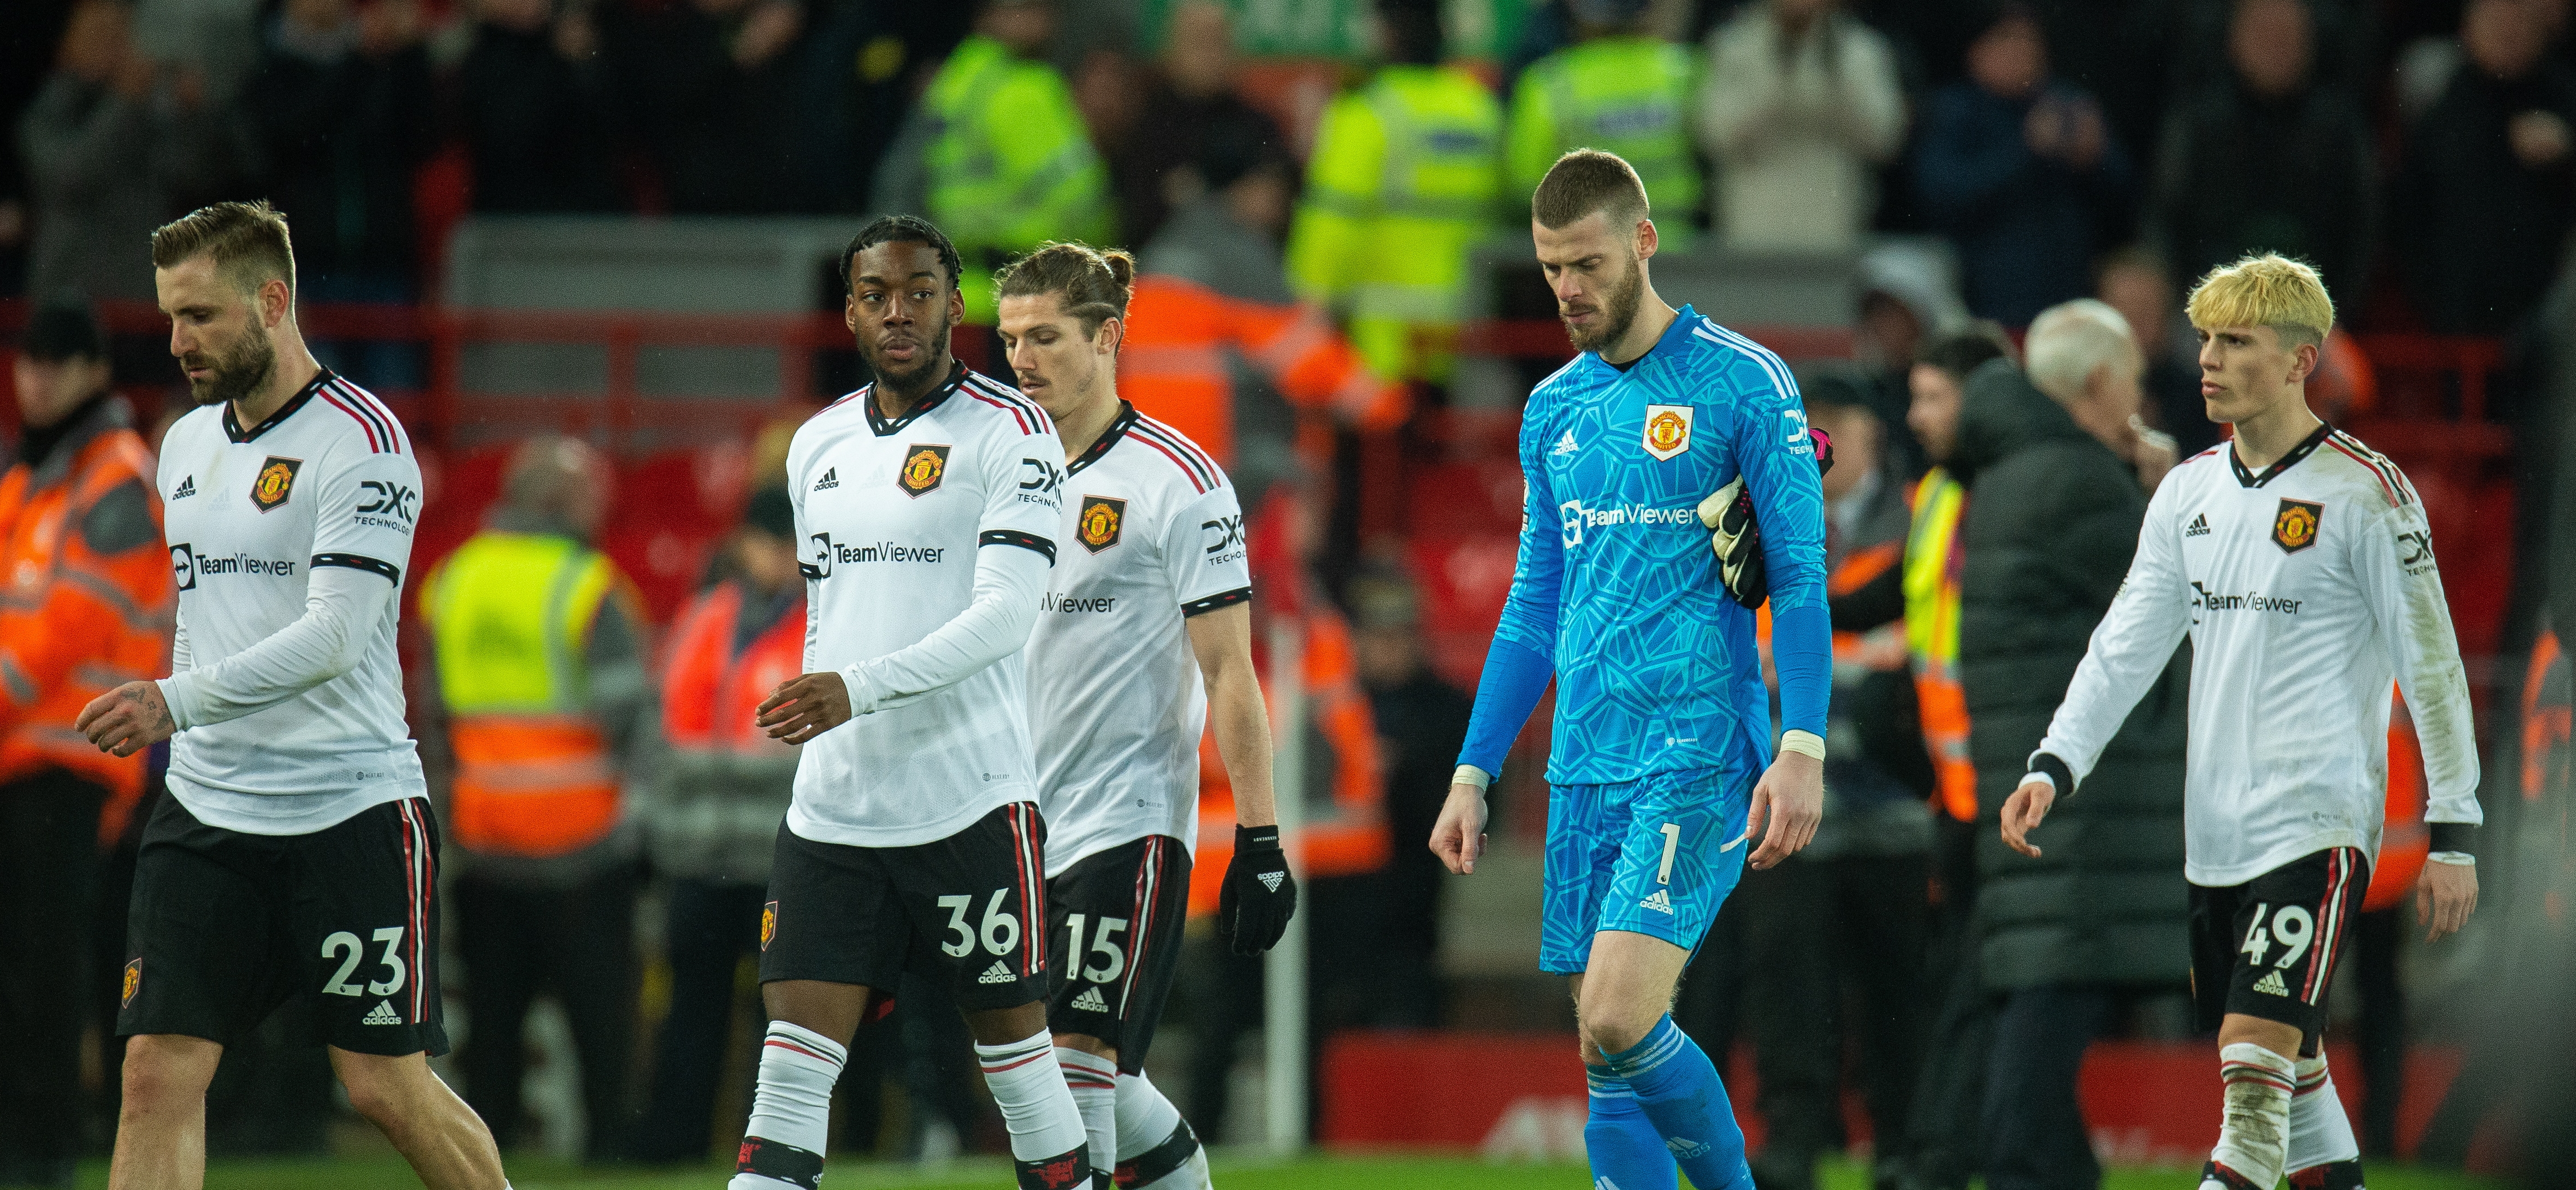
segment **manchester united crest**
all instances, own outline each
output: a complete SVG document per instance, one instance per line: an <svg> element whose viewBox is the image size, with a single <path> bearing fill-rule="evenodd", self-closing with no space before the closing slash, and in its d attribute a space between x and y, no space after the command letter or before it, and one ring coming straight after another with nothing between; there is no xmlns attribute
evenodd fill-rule
<svg viewBox="0 0 2576 1190"><path fill-rule="evenodd" d="M139 988L141 959L137 957L132 959L125 965L122 976L120 1006L125 1006L130 1004Z"/></svg>
<svg viewBox="0 0 2576 1190"><path fill-rule="evenodd" d="M761 916L759 939L760 949L765 952L775 935L778 913L778 902L774 900L765 903Z"/></svg>
<svg viewBox="0 0 2576 1190"><path fill-rule="evenodd" d="M2296 553L2315 544L2321 527L2322 504L2284 498L2280 502L2272 532L2272 540L2287 553Z"/></svg>
<svg viewBox="0 0 2576 1190"><path fill-rule="evenodd" d="M284 504L290 497L293 483L303 460L271 456L265 460L257 474L250 495L252 502L264 513Z"/></svg>
<svg viewBox="0 0 2576 1190"><path fill-rule="evenodd" d="M1096 555L1117 544L1122 530L1125 499L1085 495L1078 519L1078 536L1085 548Z"/></svg>
<svg viewBox="0 0 2576 1190"><path fill-rule="evenodd" d="M1643 445L1648 454L1659 460L1669 460L1690 449L1694 407L1686 405L1650 404L1646 406L1643 436Z"/></svg>
<svg viewBox="0 0 2576 1190"><path fill-rule="evenodd" d="M911 496L918 497L938 487L942 481L951 446L943 444L914 444L907 447L898 478L899 486Z"/></svg>

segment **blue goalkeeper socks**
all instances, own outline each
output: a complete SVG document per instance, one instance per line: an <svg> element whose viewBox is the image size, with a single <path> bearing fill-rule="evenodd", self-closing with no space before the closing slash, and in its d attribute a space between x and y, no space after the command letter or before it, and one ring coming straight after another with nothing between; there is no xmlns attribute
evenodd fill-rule
<svg viewBox="0 0 2576 1190"><path fill-rule="evenodd" d="M1584 1132L1586 1150L1595 1181L1593 1190L1677 1190L1678 1175L1674 1160L1629 1087L1608 1066L1585 1065L1589 1090L1589 1114Z"/></svg>
<svg viewBox="0 0 2576 1190"><path fill-rule="evenodd" d="M1750 1190L1752 1182L1745 1154L1745 1142L1726 1093L1710 1058L1666 1014L1643 1040L1630 1050L1606 1054L1613 1072L1628 1085L1641 1109L1696 1190Z"/></svg>

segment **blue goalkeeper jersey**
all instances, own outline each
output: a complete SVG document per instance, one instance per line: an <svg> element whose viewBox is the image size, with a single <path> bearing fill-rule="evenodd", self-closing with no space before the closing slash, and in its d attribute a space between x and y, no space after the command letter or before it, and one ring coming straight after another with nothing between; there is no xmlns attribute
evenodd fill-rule
<svg viewBox="0 0 2576 1190"><path fill-rule="evenodd" d="M1497 636L1552 661L1558 689L1548 779L1559 785L1624 782L1673 771L1741 766L1758 773L1769 761L1773 725L1755 637L1755 614L1728 597L1697 505L1742 473L1761 529L1773 613L1821 636L1827 594L1822 491L1806 417L1789 369L1777 355L1685 307L1655 346L1623 371L1587 351L1536 387L1524 412L1518 447L1527 488L1518 560ZM1823 708L1817 705L1814 723L1784 723L1823 734Z"/></svg>

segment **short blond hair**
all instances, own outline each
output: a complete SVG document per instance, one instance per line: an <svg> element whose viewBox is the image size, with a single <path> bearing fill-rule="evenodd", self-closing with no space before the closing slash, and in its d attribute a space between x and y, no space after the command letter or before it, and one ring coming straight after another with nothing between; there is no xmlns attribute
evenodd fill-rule
<svg viewBox="0 0 2576 1190"><path fill-rule="evenodd" d="M2306 263L2277 254L2267 253L2247 256L2211 271L2195 286L2186 303L2186 314L2195 327L2206 331L2224 327L2268 326L2277 331L2285 345L2304 344L2321 347L2334 324L2334 305L2317 271Z"/></svg>
<svg viewBox="0 0 2576 1190"><path fill-rule="evenodd" d="M248 202L219 202L200 208L155 230L151 237L152 260L156 268L169 269L201 254L209 256L219 272L245 293L256 293L269 279L283 280L291 298L296 286L296 270L286 217L263 200Z"/></svg>

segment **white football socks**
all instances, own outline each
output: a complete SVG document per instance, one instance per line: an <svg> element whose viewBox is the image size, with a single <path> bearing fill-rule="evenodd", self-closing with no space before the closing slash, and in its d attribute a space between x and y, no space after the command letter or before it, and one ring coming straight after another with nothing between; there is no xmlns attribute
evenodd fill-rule
<svg viewBox="0 0 2576 1190"><path fill-rule="evenodd" d="M1116 1167L1130 1176L1129 1190L1210 1190L1212 1183L1204 1150L1176 1107L1141 1073L1118 1075L1116 1095L1117 1152Z"/></svg>
<svg viewBox="0 0 2576 1190"><path fill-rule="evenodd" d="M2294 1173L2320 1165L2359 1159L2359 1146L2336 1091L2324 1057L2298 1060L2295 1069L2296 1088L2289 1105L2285 1172Z"/></svg>
<svg viewBox="0 0 2576 1190"><path fill-rule="evenodd" d="M777 1190L788 1186L816 1190L827 1145L831 1094L848 1056L845 1047L809 1030L780 1020L771 1022L761 1052L755 1101L735 1174L726 1190Z"/></svg>
<svg viewBox="0 0 2576 1190"><path fill-rule="evenodd" d="M2290 1105L2295 1079L2295 1062L2259 1045L2238 1042L2221 1048L2221 1074L2224 1087L2224 1112L2220 1138L2210 1158L2258 1187L2271 1188L2282 1178L2287 1157Z"/></svg>
<svg viewBox="0 0 2576 1190"><path fill-rule="evenodd" d="M1051 1190L1072 1190L1089 1184L1085 1126L1056 1057L1050 1033L1042 1029L1028 1038L1002 1045L974 1047L983 1076L1008 1129L1010 1145L1022 1186Z"/></svg>
<svg viewBox="0 0 2576 1190"><path fill-rule="evenodd" d="M1091 1158L1094 1185L1101 1190L1110 1190L1112 1169L1117 1155L1117 1071L1115 1059L1098 1056L1079 1049L1057 1046L1054 1052L1083 1123Z"/></svg>

